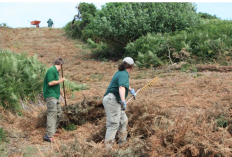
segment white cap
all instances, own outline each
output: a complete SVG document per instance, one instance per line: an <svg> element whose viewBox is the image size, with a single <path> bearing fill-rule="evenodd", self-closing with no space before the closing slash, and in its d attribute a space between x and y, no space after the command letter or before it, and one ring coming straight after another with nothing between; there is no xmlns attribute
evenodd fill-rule
<svg viewBox="0 0 232 157"><path fill-rule="evenodd" d="M134 61L131 57L127 57L123 59L123 62L125 62L129 64L129 65L133 65L134 64L135 66Z"/></svg>

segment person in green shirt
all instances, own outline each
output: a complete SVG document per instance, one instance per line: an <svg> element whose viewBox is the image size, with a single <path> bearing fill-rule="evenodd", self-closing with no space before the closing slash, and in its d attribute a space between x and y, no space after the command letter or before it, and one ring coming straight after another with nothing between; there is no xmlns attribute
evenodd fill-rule
<svg viewBox="0 0 232 157"><path fill-rule="evenodd" d="M60 94L64 95L60 88L60 83L64 82L65 80L65 78L63 78L59 79L59 72L61 68L61 64L63 64L63 62L62 58L56 58L53 66L49 68L45 76L43 86L43 95L45 100L47 104L47 112L48 110L47 117L47 123L46 132L44 138L44 140L51 142L54 142L54 139L52 137L53 135L57 135L59 134L55 134L59 124L62 112L62 111L59 100Z"/></svg>
<svg viewBox="0 0 232 157"><path fill-rule="evenodd" d="M51 17L47 22L48 23L48 27L52 27L52 25L54 29L54 24L52 20L51 21Z"/></svg>
<svg viewBox="0 0 232 157"><path fill-rule="evenodd" d="M129 84L129 73L133 70L134 62L132 58L127 56L119 66L118 70L114 75L108 87L103 99L103 105L107 116L106 125L107 131L106 129L105 141L106 147L110 149L112 146L114 142L116 134L118 130L119 141L119 145L126 141L127 135L127 124L128 120L127 116L125 112L126 106L126 102L125 100L128 94L129 90L133 96L136 97L136 95L135 90L130 87Z"/></svg>

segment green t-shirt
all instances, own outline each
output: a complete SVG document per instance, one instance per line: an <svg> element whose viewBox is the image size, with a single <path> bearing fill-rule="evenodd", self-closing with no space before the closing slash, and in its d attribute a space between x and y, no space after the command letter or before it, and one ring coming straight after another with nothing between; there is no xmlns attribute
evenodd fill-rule
<svg viewBox="0 0 232 157"><path fill-rule="evenodd" d="M48 20L47 23L48 23L48 27L52 27L53 23L53 21L52 20Z"/></svg>
<svg viewBox="0 0 232 157"><path fill-rule="evenodd" d="M121 101L120 95L119 92L119 87L122 86L126 88L125 98L126 98L128 94L129 84L129 75L127 71L125 70L121 71L117 71L114 75L106 92L104 95L104 96L108 94L109 93L113 93L117 99L117 100Z"/></svg>
<svg viewBox="0 0 232 157"><path fill-rule="evenodd" d="M48 98L49 97L53 97L57 99L58 100L60 96L60 85L58 84L53 86L49 86L48 83L52 81L56 81L59 80L59 74L55 66L55 65L51 67L50 67L47 72L44 79L43 90L44 99Z"/></svg>

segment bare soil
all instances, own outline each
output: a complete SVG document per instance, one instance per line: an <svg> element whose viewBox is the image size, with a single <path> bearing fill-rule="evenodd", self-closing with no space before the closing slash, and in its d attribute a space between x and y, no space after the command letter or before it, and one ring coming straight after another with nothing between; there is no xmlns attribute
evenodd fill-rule
<svg viewBox="0 0 232 157"><path fill-rule="evenodd" d="M228 125L232 124L231 119L232 97L231 95L232 83L231 67L223 67L216 65L197 65L198 73L182 72L171 67L156 69L141 69L135 68L130 75L130 86L137 90L145 85L156 77L159 77L159 81L154 87L150 88L145 92L138 95L137 99L128 104L127 114L129 118L128 129L130 136L123 149L131 148L133 137L135 137L146 143L142 148L145 154L152 156L161 156L165 155L170 156L178 153L184 156L208 156L213 155L230 156L232 153L232 134L228 127L216 128L216 121L222 114L228 121ZM6 145L7 151L6 156L42 156L60 156L60 151L63 152L76 140L89 146L88 149L105 150L103 142L105 130L105 121L104 110L101 101L114 73L117 71L118 62L112 61L104 62L91 58L90 52L84 43L78 40L73 40L67 37L62 29L36 28L22 28L16 29L0 28L1 47L5 49L9 49L16 53L27 52L29 56L37 55L38 59L48 67L52 66L55 58L61 57L65 60L64 71L64 75L66 79L79 83L86 83L89 89L78 92L74 92L75 98L69 90L67 103L74 106L83 102L84 98L83 93L86 98L86 104L93 108L85 114L85 117L91 117L86 124L77 124L77 130L69 131L59 128L60 136L56 137L57 142L54 144L43 142L43 138L46 128L40 122L44 123L43 113L46 112L46 106L33 106L33 111L24 111L24 117L18 117L1 109L2 118L0 124L8 132L8 136L10 143ZM83 156L81 150L85 147L80 145L80 151L72 151L72 156ZM199 148L204 146L204 150ZM101 150L97 153L101 154Z"/></svg>

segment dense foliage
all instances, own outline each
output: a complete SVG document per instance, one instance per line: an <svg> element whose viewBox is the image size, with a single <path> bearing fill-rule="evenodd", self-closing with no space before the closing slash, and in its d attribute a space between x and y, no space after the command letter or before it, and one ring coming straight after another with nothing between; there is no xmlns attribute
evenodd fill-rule
<svg viewBox="0 0 232 157"><path fill-rule="evenodd" d="M78 11L78 14L74 16L74 17L73 21L69 22L64 28L65 32L73 38L81 38L82 36L82 32L86 26L90 23L92 17L95 16L96 8L94 4L90 4L83 2L81 3L77 6L76 7Z"/></svg>
<svg viewBox="0 0 232 157"><path fill-rule="evenodd" d="M162 63L169 61L168 55L170 51L170 57L175 61L180 61L182 60L198 62L206 62L217 60L222 64L226 65L226 59L232 55L232 38L231 40L232 32L232 25L231 21L221 20L216 19L214 20L203 20L201 24L197 28L193 28L188 31L176 31L173 35L166 33L162 34L158 34L152 33L141 37L133 43L129 43L126 48L127 52L127 55L131 56L136 59L139 66L142 67L148 67L151 65L156 65L154 66L162 65Z"/></svg>
<svg viewBox="0 0 232 157"><path fill-rule="evenodd" d="M95 16L88 16L87 24L82 33L82 37L90 46L94 55L100 58L121 58L124 56L131 56L136 60L139 67L159 66L171 62L185 61L195 63L207 63L216 61L223 65L227 65L227 60L230 60L231 50L231 21L221 20L216 17L209 14L200 12L196 14L195 4L191 3L137 3L135 2L131 3L125 2L123 3L107 3L99 10L93 14ZM75 31L71 31L70 34L76 36ZM70 23L65 27L70 27L72 23Z"/></svg>
<svg viewBox="0 0 232 157"><path fill-rule="evenodd" d="M12 111L16 111L20 109L20 107L18 103L19 99L35 99L36 95L42 91L43 80L46 70L45 66L37 60L36 55L33 57L28 57L25 53L19 54L12 53L10 50L3 50L0 54L0 83L1 81L0 88L0 106L2 106L5 108L11 109Z"/></svg>
<svg viewBox="0 0 232 157"><path fill-rule="evenodd" d="M207 13L205 13L199 12L198 14L201 18L208 19L217 19L219 18L215 15L211 15Z"/></svg>
<svg viewBox="0 0 232 157"><path fill-rule="evenodd" d="M78 39L81 38L82 34L82 33L79 29L78 27L74 27L73 30L71 26L72 26L72 21L71 21L67 23L65 27L63 27L63 29L66 33L67 35L74 39ZM79 25L80 21L76 21L75 20L74 25Z"/></svg>
<svg viewBox="0 0 232 157"><path fill-rule="evenodd" d="M194 5L191 3L136 3L107 3L101 10L97 12L95 17L93 18L91 22L86 28L93 30L95 35L105 42L110 44L112 43L120 45L124 47L130 42L132 42L139 38L140 36L145 35L150 32L160 33L169 32L173 32L179 30L184 30L188 28L196 26L200 22L200 18L196 14Z"/></svg>

